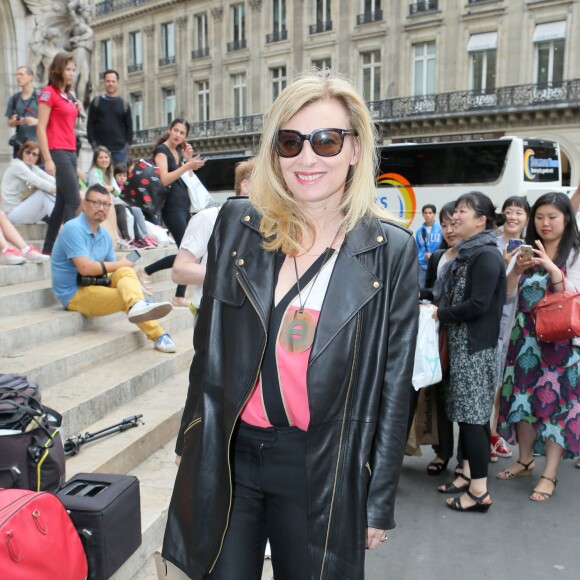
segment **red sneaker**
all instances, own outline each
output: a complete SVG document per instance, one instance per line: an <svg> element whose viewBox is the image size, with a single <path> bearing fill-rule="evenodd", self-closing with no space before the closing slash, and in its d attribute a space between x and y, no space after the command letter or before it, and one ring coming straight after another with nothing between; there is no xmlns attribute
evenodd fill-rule
<svg viewBox="0 0 580 580"><path fill-rule="evenodd" d="M496 452L495 451L493 444L492 444L490 448L490 457L489 461L492 462L496 462L498 461L498 457Z"/></svg>
<svg viewBox="0 0 580 580"><path fill-rule="evenodd" d="M498 436L497 438L492 437L492 450L495 452L496 456L507 458L512 457L513 454L512 451L502 437Z"/></svg>

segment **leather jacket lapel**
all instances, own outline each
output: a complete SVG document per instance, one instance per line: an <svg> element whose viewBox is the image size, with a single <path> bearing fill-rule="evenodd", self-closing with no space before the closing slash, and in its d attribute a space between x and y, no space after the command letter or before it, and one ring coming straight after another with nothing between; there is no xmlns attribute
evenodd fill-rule
<svg viewBox="0 0 580 580"><path fill-rule="evenodd" d="M310 364L323 352L343 326L383 288L383 282L372 272L368 270L359 255L386 243L379 221L372 219L361 223L345 237L345 241L338 255L324 301L318 324L310 358Z"/></svg>

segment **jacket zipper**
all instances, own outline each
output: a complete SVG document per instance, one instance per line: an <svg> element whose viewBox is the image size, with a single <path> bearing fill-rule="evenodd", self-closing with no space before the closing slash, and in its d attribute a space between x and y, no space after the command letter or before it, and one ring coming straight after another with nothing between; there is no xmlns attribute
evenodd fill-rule
<svg viewBox="0 0 580 580"><path fill-rule="evenodd" d="M354 378L355 367L358 355L358 346L360 330L360 319L357 315L357 328L353 356L353 361L351 369L351 374L349 384L346 395L339 445L337 456L337 462L335 472L332 495L330 506L329 519L328 523L322 564L320 576L320 580L323 580L328 548L331 525L338 475L340 464L340 459L343 442L343 438L344 434L348 404L348 401Z"/></svg>
<svg viewBox="0 0 580 580"><path fill-rule="evenodd" d="M232 500L232 480L230 459L230 455L229 451L234 430L240 415L251 395L253 389L251 389L240 407L231 429L228 442L228 469L230 486L229 489L229 498L227 516L217 555L207 574L211 574L219 559L222 550L226 532L229 524ZM256 312L264 330L265 336L267 336L267 330L263 320L255 303L252 299L249 292L244 285L239 275L235 275L237 280ZM258 379L262 361L266 348L267 341L265 339L257 371L252 385L255 385Z"/></svg>

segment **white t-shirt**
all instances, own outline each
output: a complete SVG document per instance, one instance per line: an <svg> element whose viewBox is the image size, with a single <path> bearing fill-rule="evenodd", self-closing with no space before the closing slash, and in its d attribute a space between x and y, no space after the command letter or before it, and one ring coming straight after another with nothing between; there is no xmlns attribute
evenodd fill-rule
<svg viewBox="0 0 580 580"><path fill-rule="evenodd" d="M193 216L190 220L183 237L180 249L185 249L195 256L199 264L205 265L207 261L207 248L220 208L218 207L212 207L201 211ZM199 308L202 296L203 289L203 285L194 285L193 289L191 301L196 308Z"/></svg>

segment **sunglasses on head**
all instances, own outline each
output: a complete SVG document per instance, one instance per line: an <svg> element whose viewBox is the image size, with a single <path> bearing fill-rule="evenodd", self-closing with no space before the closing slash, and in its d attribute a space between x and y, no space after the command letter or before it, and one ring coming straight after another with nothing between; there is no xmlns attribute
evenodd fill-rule
<svg viewBox="0 0 580 580"><path fill-rule="evenodd" d="M355 132L351 130L345 130L334 128L322 128L314 131L309 134L303 134L295 130L283 129L279 130L275 147L277 153L280 157L289 158L298 156L302 150L304 141L308 140L314 152L319 156L326 157L330 157L338 155L342 151L345 135L351 135L356 136Z"/></svg>

